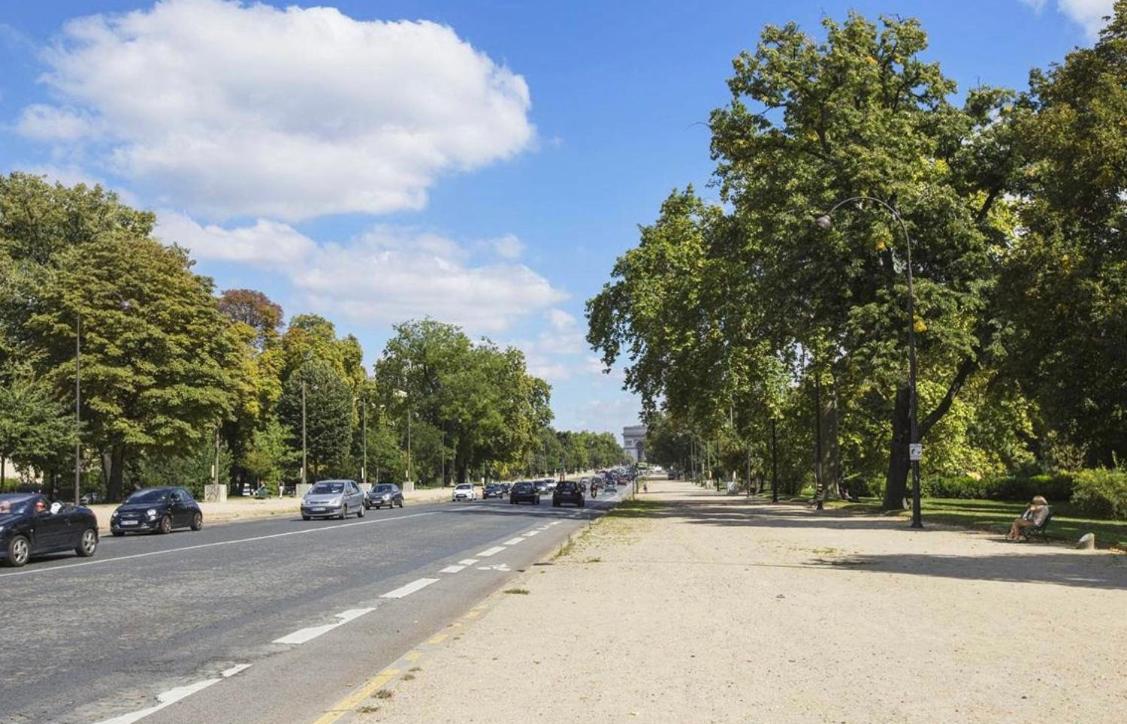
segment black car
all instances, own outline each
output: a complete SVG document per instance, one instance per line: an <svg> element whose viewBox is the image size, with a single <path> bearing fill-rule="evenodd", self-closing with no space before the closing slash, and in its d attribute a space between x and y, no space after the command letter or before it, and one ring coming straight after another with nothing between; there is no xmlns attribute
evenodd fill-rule
<svg viewBox="0 0 1127 724"><path fill-rule="evenodd" d="M515 483L512 487L509 495L510 503L515 504L522 502L530 502L536 505L540 505L540 492L535 484L531 482L524 481Z"/></svg>
<svg viewBox="0 0 1127 724"><path fill-rule="evenodd" d="M189 527L194 531L201 530L203 523L202 511L190 492L181 487L156 487L140 489L131 494L112 514L110 524L112 536L121 536L128 532L143 531L167 534L175 528Z"/></svg>
<svg viewBox="0 0 1127 724"><path fill-rule="evenodd" d="M564 481L558 482L553 492L553 507L560 507L564 502L573 504L580 508L585 507L585 502L584 495L578 484L574 481Z"/></svg>
<svg viewBox="0 0 1127 724"><path fill-rule="evenodd" d="M494 498L500 498L504 497L505 493L503 486L495 483L484 486L483 499Z"/></svg>
<svg viewBox="0 0 1127 724"><path fill-rule="evenodd" d="M508 496L510 492L511 488L511 483L500 483L500 487L502 488L502 492L503 496Z"/></svg>
<svg viewBox="0 0 1127 724"><path fill-rule="evenodd" d="M73 550L78 556L87 557L94 555L99 541L97 519L92 511L84 507L58 503L49 503L45 496L34 493L0 494L0 559L6 565L16 567L24 566L32 556L68 550Z"/></svg>
<svg viewBox="0 0 1127 724"><path fill-rule="evenodd" d="M364 507L367 509L375 508L378 510L384 506L391 508L398 507L402 508L404 504L404 499L401 490L398 485L392 484L374 484L364 498Z"/></svg>

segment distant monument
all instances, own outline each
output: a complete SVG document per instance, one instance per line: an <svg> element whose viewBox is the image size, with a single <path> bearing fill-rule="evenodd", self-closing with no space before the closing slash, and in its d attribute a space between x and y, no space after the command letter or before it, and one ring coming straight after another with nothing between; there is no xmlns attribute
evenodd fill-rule
<svg viewBox="0 0 1127 724"><path fill-rule="evenodd" d="M644 446L647 429L646 425L634 425L623 427L624 450L629 457L635 462L645 462L645 450Z"/></svg>

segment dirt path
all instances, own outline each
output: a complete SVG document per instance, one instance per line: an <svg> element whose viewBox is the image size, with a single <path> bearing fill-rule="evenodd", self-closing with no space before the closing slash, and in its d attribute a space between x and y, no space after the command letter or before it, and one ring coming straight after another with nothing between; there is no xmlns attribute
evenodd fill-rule
<svg viewBox="0 0 1127 724"><path fill-rule="evenodd" d="M1127 556L1033 544L1007 544L990 535L935 527L913 533L899 520L765 504L712 494L681 482L652 482L635 515L610 518L594 526L566 555L529 570L518 585L528 594L496 593L477 620L456 625L446 643L422 660L408 679L389 683L390 698L372 699L353 720L402 722L733 721L897 722L910 721L1122 721L1127 701Z"/></svg>

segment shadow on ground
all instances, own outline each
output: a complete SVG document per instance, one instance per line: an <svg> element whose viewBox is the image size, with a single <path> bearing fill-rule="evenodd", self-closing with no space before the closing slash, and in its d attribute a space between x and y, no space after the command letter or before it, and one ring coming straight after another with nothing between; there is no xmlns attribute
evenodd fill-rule
<svg viewBox="0 0 1127 724"><path fill-rule="evenodd" d="M804 567L1006 582L1039 583L1107 589L1127 589L1127 556L1106 553L1080 554L1053 545L1033 543L1007 543L1000 537L989 538L998 544L998 554L980 555L969 552L965 555L924 553L908 550L900 554L862 554L809 561ZM962 532L959 528L932 526L921 531L911 529L903 518L839 510L817 511L810 507L791 504L776 504L753 498L710 496L706 491L682 498L640 499L608 513L613 517L645 519L678 518L689 524L771 529L870 530L919 536L931 532Z"/></svg>

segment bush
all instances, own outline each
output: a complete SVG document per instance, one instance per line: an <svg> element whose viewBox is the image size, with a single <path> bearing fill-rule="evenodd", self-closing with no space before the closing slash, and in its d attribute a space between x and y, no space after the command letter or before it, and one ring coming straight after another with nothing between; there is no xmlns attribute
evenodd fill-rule
<svg viewBox="0 0 1127 724"><path fill-rule="evenodd" d="M1087 469L1075 474L1073 491L1071 501L1081 511L1094 517L1103 517L1127 521L1127 472L1109 469Z"/></svg>
<svg viewBox="0 0 1127 724"><path fill-rule="evenodd" d="M936 476L922 481L922 494L928 497L971 499L987 499L1007 501L1028 501L1036 495L1041 495L1051 501L1066 502L1072 497L1073 479L1071 475L1063 474L1039 474L1031 476L1005 476L976 479L970 476Z"/></svg>

